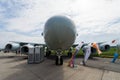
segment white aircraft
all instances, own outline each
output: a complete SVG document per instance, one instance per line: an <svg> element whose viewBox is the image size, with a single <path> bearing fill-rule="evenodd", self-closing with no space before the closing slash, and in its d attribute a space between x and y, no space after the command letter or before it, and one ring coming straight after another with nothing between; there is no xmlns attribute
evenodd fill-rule
<svg viewBox="0 0 120 80"><path fill-rule="evenodd" d="M62 51L67 50L69 50L71 46L78 46L73 44L75 40L77 35L76 30L75 23L74 25L73 21L68 18L64 16L54 16L50 18L50 20L49 18L45 24L43 33L42 34L44 38L46 44L32 43L24 42L20 42L12 41L12 43L7 44L5 47L6 50L13 50L15 51L20 50L22 54L23 53L28 53L29 47L33 46L32 47L39 45L47 46L49 49L50 50L55 50L56 52L56 57L55 64L57 65L61 65L63 64ZM99 45L101 50L107 50L111 47L107 44L101 43ZM91 50L93 53L97 51L94 48L93 47ZM71 51L69 54L68 52L68 55L72 55ZM88 44L85 44L83 48L84 51L84 47Z"/></svg>

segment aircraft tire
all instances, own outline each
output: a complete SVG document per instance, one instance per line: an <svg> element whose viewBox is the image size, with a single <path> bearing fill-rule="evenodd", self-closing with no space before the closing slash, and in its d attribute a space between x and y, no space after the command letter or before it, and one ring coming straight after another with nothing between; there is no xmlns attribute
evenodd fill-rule
<svg viewBox="0 0 120 80"><path fill-rule="evenodd" d="M58 65L63 65L63 59L64 58L60 57L60 61L57 55L56 58L55 64Z"/></svg>
<svg viewBox="0 0 120 80"><path fill-rule="evenodd" d="M63 58L61 56L60 61L60 65L63 65Z"/></svg>
<svg viewBox="0 0 120 80"><path fill-rule="evenodd" d="M55 64L58 65L58 56L56 56L56 59Z"/></svg>
<svg viewBox="0 0 120 80"><path fill-rule="evenodd" d="M51 51L47 51L46 53L46 57L49 57L51 55Z"/></svg>

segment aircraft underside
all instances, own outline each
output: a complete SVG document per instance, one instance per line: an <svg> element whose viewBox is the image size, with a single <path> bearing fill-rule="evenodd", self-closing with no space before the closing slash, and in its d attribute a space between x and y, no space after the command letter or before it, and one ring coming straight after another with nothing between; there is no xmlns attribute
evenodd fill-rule
<svg viewBox="0 0 120 80"><path fill-rule="evenodd" d="M64 55L62 51L56 51L55 60L55 64L58 65L63 65L63 55ZM51 51L50 50L46 52L46 57L49 57L51 55ZM72 56L72 52L70 51L68 51L67 56L68 57L70 58Z"/></svg>

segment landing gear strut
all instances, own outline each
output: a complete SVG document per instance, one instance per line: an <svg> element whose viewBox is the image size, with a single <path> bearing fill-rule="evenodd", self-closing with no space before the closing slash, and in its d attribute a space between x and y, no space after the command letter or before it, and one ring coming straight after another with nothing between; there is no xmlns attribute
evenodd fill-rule
<svg viewBox="0 0 120 80"><path fill-rule="evenodd" d="M63 65L63 60L62 56L61 51L57 51L57 54L55 64L58 65Z"/></svg>

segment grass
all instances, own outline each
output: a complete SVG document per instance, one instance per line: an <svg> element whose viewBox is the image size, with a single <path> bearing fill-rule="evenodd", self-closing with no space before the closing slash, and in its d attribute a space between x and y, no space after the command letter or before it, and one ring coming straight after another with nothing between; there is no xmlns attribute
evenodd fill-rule
<svg viewBox="0 0 120 80"><path fill-rule="evenodd" d="M92 54L91 57L96 57L109 58L113 58L114 57L114 53L117 52L119 52L118 54L120 55L120 49L119 51L116 51L118 50L114 47L110 48L110 50L102 52L102 53L103 54L99 55L96 53ZM75 56L78 57L83 56L83 53L81 49L78 54ZM68 51L63 51L64 55L67 55ZM53 50L52 52L53 56L55 53ZM74 52L74 51L75 50L71 51ZM118 57L120 58L120 56Z"/></svg>
<svg viewBox="0 0 120 80"><path fill-rule="evenodd" d="M114 57L114 53L116 53L116 52L120 55L120 50L118 50L115 48L110 48L110 50L102 53L100 56L101 57L113 58ZM118 57L120 58L120 56Z"/></svg>
<svg viewBox="0 0 120 80"><path fill-rule="evenodd" d="M118 50L114 47L110 48L110 50L102 52L102 54L100 55L96 54L98 53L94 53L90 56L96 57L109 58L113 58L114 57L114 53L117 52L119 52L118 54L120 55L120 49L119 51L116 51ZM76 57L83 56L83 53L81 49L78 54L79 55L75 55L78 56ZM67 54L66 52L65 54ZM120 56L118 57L120 58Z"/></svg>

